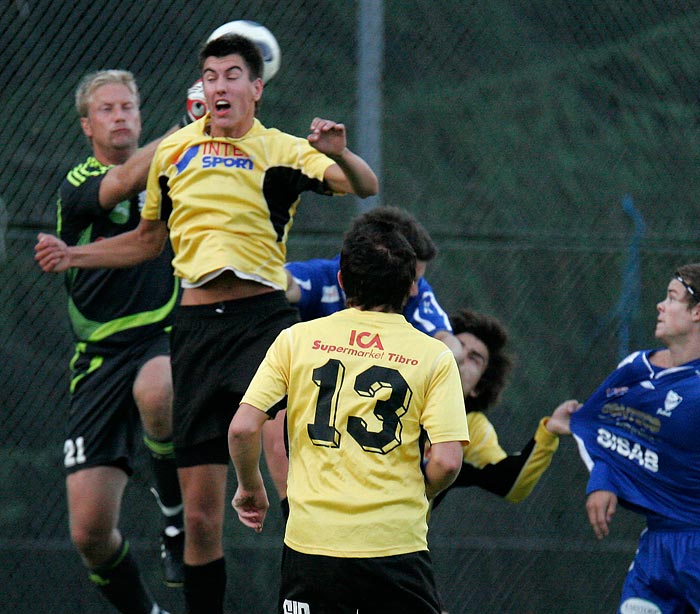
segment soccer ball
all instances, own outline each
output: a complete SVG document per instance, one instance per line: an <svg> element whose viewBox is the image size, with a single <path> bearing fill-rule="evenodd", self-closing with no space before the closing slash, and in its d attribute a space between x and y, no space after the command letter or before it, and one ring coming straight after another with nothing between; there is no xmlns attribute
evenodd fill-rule
<svg viewBox="0 0 700 614"><path fill-rule="evenodd" d="M246 20L236 20L224 24L215 29L210 35L207 42L217 38L226 34L237 34L245 37L253 41L260 49L263 59L263 72L262 81L266 83L273 78L279 69L281 61L281 51L278 42L272 33L264 26L254 21Z"/></svg>

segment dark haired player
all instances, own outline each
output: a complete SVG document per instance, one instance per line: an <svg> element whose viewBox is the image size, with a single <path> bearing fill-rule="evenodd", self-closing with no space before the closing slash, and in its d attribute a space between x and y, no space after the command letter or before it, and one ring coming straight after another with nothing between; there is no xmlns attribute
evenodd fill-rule
<svg viewBox="0 0 700 614"><path fill-rule="evenodd" d="M487 415L488 410L496 404L505 386L512 361L506 350L508 335L506 329L496 318L467 309L463 309L450 316L453 332L463 347L464 356L459 365L464 401L470 433L471 445L465 446L461 471L453 484L436 498L433 508L437 507L450 490L459 487L475 486L493 493L512 503L519 503L529 495L551 463L552 458L558 447L560 435L570 435L568 424L570 414L578 408L579 403L571 399L562 403L550 415L541 419L534 435L518 453L508 454L500 445L497 433Z"/></svg>
<svg viewBox="0 0 700 614"><path fill-rule="evenodd" d="M416 280L412 286L409 299L403 310L405 317L417 329L445 342L459 360L461 353L461 346L453 336L448 316L439 303L431 286L424 277L427 266L437 256L437 248L427 230L407 211L397 207L379 206L354 219L353 224L370 224L376 221L390 223L405 236L415 251L417 259ZM284 264L288 274L287 299L299 309L301 321L305 321L331 314L345 307L345 293L338 283L337 276L340 266L340 255L330 259L312 259L304 261L294 261Z"/></svg>
<svg viewBox="0 0 700 614"><path fill-rule="evenodd" d="M607 537L618 503L646 517L647 525L640 538L637 552L624 582L619 609L620 614L636 612L683 614L700 611L700 445L700 263L682 265L670 279L664 299L658 303L655 335L665 348L638 351L625 358L575 414L571 415L571 429L579 444L579 450L590 471L585 508L597 539Z"/></svg>
<svg viewBox="0 0 700 614"><path fill-rule="evenodd" d="M228 462L227 429L243 393L275 335L298 319L284 297L286 240L301 195L305 190L327 194L351 192L365 198L378 190L377 177L363 160L347 148L345 125L315 117L306 140L262 125L255 114L263 94L262 71L263 62L258 47L247 38L229 34L206 43L198 55L208 114L163 140L150 167L146 201L136 230L92 245L67 248L53 238L41 234L36 257L45 270L63 270L68 267L107 267L128 266L159 255L170 233L174 254L174 272L182 280L183 292L172 334L172 357L174 388L174 443L185 513L185 596L189 614L220 614L223 610L226 574L222 539Z"/></svg>
<svg viewBox="0 0 700 614"><path fill-rule="evenodd" d="M440 607L427 546L427 502L452 481L461 464L461 446L469 439L456 363L447 346L410 326L401 313L415 278L416 257L406 238L391 224L377 222L353 227L346 236L341 254L340 282L346 294L348 308L323 318L296 324L277 336L246 393L229 429L229 447L239 481L233 504L242 523L261 532L268 502L259 466L262 426L274 413L279 401L288 396L287 412L290 460L288 493L290 512L286 527L278 612L348 613L383 612L440 613ZM421 434L425 431L432 444L432 456L421 472Z"/></svg>
<svg viewBox="0 0 700 614"><path fill-rule="evenodd" d="M439 304L432 288L423 276L427 265L437 255L437 249L427 230L407 211L394 207L382 206L369 211L353 220L353 227L380 221L391 224L407 237L417 256L417 276L402 314L416 329L442 340L455 354L461 375L465 405L472 444L464 448L464 464L457 479L450 488L477 486L515 503L521 502L530 494L550 464L559 443L559 436L568 434L568 416L577 406L576 401L566 401L556 408L551 416L542 418L534 435L519 453L509 454L500 446L497 434L486 413L498 400L505 385L512 361L506 351L508 335L503 325L494 317L464 309L449 318ZM340 257L331 259L316 259L287 263L285 266L291 278L286 297L299 309L303 322L344 309L345 295L337 280ZM274 450L269 442L264 438L266 458L284 508L285 480L283 450ZM265 424L264 433L281 428L281 417ZM446 489L435 501L434 506L438 505L448 493Z"/></svg>

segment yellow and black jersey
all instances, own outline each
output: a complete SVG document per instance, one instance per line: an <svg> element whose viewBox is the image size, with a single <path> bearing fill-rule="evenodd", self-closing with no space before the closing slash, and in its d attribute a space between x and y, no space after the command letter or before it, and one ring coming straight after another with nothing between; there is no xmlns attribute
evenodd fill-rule
<svg viewBox="0 0 700 614"><path fill-rule="evenodd" d="M249 132L240 138L215 138L207 134L209 115L166 138L159 146L150 169L146 203L141 215L146 219L167 221L175 256L173 263L177 275L188 284L195 284L213 272L229 267L241 278L252 279L281 290L286 289L286 277L283 267L286 257L286 240L302 191L330 193L324 182L325 171L335 162L311 146L307 140L264 127L257 119Z"/></svg>
<svg viewBox="0 0 700 614"><path fill-rule="evenodd" d="M403 554L427 549L427 501L421 465L420 435L424 430L432 443L455 441L468 442L469 436L458 370L452 353L442 342L414 329L401 314L381 313L350 308L323 318L297 324L283 331L272 344L242 401L265 411L288 395L287 413L290 461L288 480L289 517L284 542L297 552L338 557L375 557Z"/></svg>
<svg viewBox="0 0 700 614"><path fill-rule="evenodd" d="M547 418L542 418L534 436L519 453L509 455L501 446L495 429L483 412L468 412L467 417L471 443L464 447L464 461L459 475L451 487L438 495L433 504L433 509L437 507L449 490L454 488L476 486L500 496L513 503L519 503L529 495L550 464L559 444L559 437L546 429Z"/></svg>
<svg viewBox="0 0 700 614"><path fill-rule="evenodd" d="M173 310L177 302L179 287L171 266L172 253L169 243L158 258L131 268L107 269L70 269L66 274L66 284L69 294L69 315L75 339L79 342L96 343L110 345L126 345L142 340L150 334L156 334L171 325ZM57 233L69 245L84 244L114 236L133 229L138 225L145 192L117 204L110 212L102 208L99 202L99 191L102 180L111 167L102 164L93 156L88 156L86 160L72 168L62 182L59 191L57 218Z"/></svg>

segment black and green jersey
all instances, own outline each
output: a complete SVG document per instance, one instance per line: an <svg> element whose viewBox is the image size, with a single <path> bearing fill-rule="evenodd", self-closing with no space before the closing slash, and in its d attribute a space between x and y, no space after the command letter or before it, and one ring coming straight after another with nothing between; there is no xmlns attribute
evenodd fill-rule
<svg viewBox="0 0 700 614"><path fill-rule="evenodd" d="M173 273L171 263L173 255L169 242L158 258L131 268L109 269L70 269L65 276L69 296L69 315L76 341L122 346L156 333L170 326L173 310L178 300L179 284ZM138 225L145 192L120 203L110 211L103 210L99 203L100 184L109 168L92 156L69 171L59 189L57 229L59 236L69 245L83 244L107 238L133 229Z"/></svg>

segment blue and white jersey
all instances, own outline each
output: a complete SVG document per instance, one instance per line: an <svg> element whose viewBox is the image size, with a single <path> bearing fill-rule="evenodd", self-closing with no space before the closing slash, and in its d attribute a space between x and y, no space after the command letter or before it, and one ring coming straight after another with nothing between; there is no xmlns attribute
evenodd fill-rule
<svg viewBox="0 0 700 614"><path fill-rule="evenodd" d="M620 363L617 368L571 418L571 429L577 441L581 455L590 471L587 493L597 490L613 491L624 504L651 517L667 519L682 525L700 528L700 359L677 367L661 368L651 364L649 358L658 350L646 350L632 354Z"/></svg>
<svg viewBox="0 0 700 614"><path fill-rule="evenodd" d="M338 282L337 275L340 268L340 254L331 259L313 259L295 262L288 262L285 266L294 278L301 291L301 298L297 304L302 322L326 316L345 308L345 295ZM419 330L432 336L441 331L452 332L448 316L439 304L430 285L425 279L421 278L418 284L418 295L409 298L403 312L406 320Z"/></svg>

